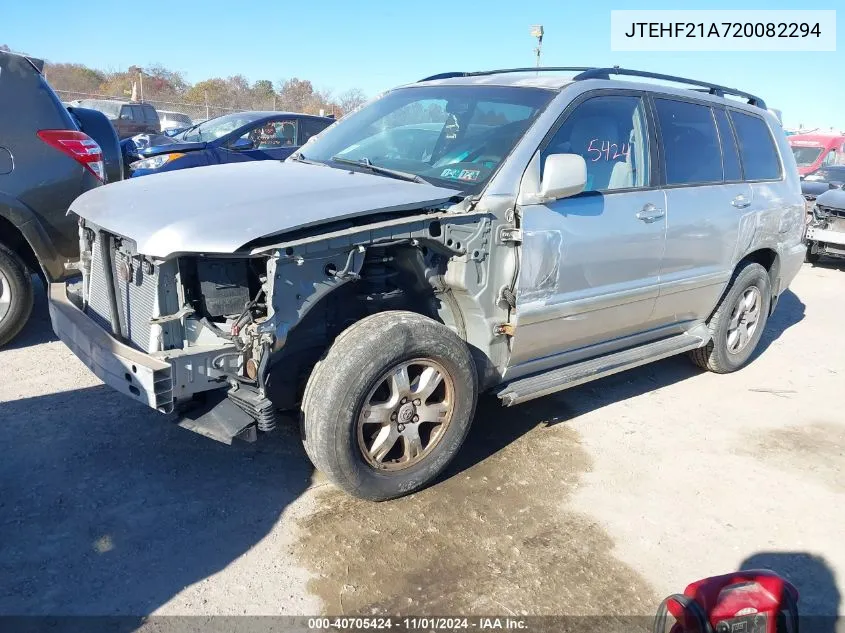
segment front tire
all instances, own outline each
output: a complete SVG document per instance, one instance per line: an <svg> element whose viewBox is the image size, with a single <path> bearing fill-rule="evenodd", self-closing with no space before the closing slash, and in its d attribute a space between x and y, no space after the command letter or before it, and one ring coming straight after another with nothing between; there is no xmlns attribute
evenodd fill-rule
<svg viewBox="0 0 845 633"><path fill-rule="evenodd" d="M808 243L806 252L805 257L805 262L813 265L817 264L821 256L819 252L813 250L815 245L814 243Z"/></svg>
<svg viewBox="0 0 845 633"><path fill-rule="evenodd" d="M34 300L33 288L30 273L26 265L17 254L0 243L0 347L11 341L21 330L26 323L32 311Z"/></svg>
<svg viewBox="0 0 845 633"><path fill-rule="evenodd" d="M475 366L466 343L447 327L429 318L411 312L391 311L370 316L356 323L341 334L312 372L302 405L304 444L312 463L340 488L357 497L377 501L398 497L420 489L439 475L456 454L469 431L477 396L477 376Z"/></svg>
<svg viewBox="0 0 845 633"><path fill-rule="evenodd" d="M767 269L756 263L748 263L736 271L727 291L710 320L709 325L711 340L705 347L694 350L689 354L692 361L701 368L720 374L733 372L744 366L752 356L759 342L768 319L772 299L771 282Z"/></svg>

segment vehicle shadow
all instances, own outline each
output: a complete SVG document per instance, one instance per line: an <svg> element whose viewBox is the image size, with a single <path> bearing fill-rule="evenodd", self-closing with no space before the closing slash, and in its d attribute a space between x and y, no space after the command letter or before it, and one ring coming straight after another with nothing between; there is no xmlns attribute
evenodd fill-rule
<svg viewBox="0 0 845 633"><path fill-rule="evenodd" d="M684 357L674 357L628 372L624 372L558 393L543 397L509 408L503 408L494 394L480 397L469 436L456 457L442 477L449 478L469 469L508 446L522 436L538 426L550 426L567 422L579 416L687 379L702 372Z"/></svg>
<svg viewBox="0 0 845 633"><path fill-rule="evenodd" d="M443 476L447 478L464 471L497 452L540 424L548 426L566 422L580 415L672 385L703 373L682 355L673 357L525 403L509 409L503 408L495 396L483 396L479 401L469 438ZM792 291L787 290L782 296L774 313L768 322L752 362L786 331L805 317L805 305Z"/></svg>
<svg viewBox="0 0 845 633"><path fill-rule="evenodd" d="M271 531L284 509L310 486L313 469L303 453L296 428L288 426L254 444L223 445L181 429L105 386L100 386L0 403L0 585L7 588L0 596L0 615L124 615L110 630L129 631L141 626L144 618L188 586L213 575L244 554ZM700 373L687 359L675 357L506 410L492 396L481 398L469 439L442 477L449 478L491 457L538 425L551 425L684 380ZM804 316L803 304L791 293L786 293L767 334L769 344ZM33 341L48 340L49 319L37 317L24 333Z"/></svg>
<svg viewBox="0 0 845 633"><path fill-rule="evenodd" d="M297 429L287 427L255 444L237 443L228 447L172 425L164 418L104 386L99 386L0 403L0 579L0 616L127 616L108 623L109 630L130 631L140 626L142 619L185 588L221 570L248 551L271 531L284 509L310 485L313 469L302 451ZM98 625L85 619L78 624L87 632Z"/></svg>
<svg viewBox="0 0 845 633"><path fill-rule="evenodd" d="M748 557L740 564L739 570L766 569L776 572L791 582L798 589L799 595L798 611L800 618L799 626L802 633L836 633L841 602L841 594L837 586L833 570L823 557L802 551L785 552L759 552Z"/></svg>
<svg viewBox="0 0 845 633"><path fill-rule="evenodd" d="M784 332L804 319L806 306L792 290L787 289L780 297L775 310L768 320L760 341L752 357L752 361L767 350L771 344L777 340Z"/></svg>
<svg viewBox="0 0 845 633"><path fill-rule="evenodd" d="M5 350L18 349L43 343L58 340L52 329L47 302L46 289L39 275L32 275L34 295L34 306L29 319L20 333L10 342L1 348Z"/></svg>
<svg viewBox="0 0 845 633"><path fill-rule="evenodd" d="M812 268L819 268L831 270L845 271L845 259L833 257L822 257L816 263L812 264Z"/></svg>

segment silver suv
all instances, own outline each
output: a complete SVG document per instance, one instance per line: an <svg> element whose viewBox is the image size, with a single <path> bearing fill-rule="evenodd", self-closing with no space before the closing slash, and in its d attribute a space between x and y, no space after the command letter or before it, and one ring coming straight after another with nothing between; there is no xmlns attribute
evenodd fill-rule
<svg viewBox="0 0 845 633"><path fill-rule="evenodd" d="M288 411L300 416L304 447L315 466L352 495L380 501L417 490L442 472L466 438L479 392L494 392L506 407L682 352L703 368L727 374L750 360L779 296L798 272L804 258L804 206L795 161L778 122L758 97L713 84L623 69L558 68L444 74L390 91L328 128L285 162L267 161L214 166L112 184L79 197L71 208L80 218L82 284L51 286L51 315L56 334L106 383L164 414L175 412L178 424L223 442L270 433ZM683 88L611 76L672 81Z"/></svg>

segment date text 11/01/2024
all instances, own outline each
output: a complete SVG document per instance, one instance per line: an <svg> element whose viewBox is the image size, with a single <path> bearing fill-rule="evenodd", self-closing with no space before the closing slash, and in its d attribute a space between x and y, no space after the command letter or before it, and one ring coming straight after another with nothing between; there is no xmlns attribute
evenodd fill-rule
<svg viewBox="0 0 845 633"><path fill-rule="evenodd" d="M435 630L468 630L472 629L485 630L524 630L528 628L526 620L518 618L506 617L479 617L475 618L455 617L407 617L397 618L378 616L372 617L344 617L334 618L330 617L312 618L308 619L308 630L372 630L377 629L424 630L428 631Z"/></svg>
<svg viewBox="0 0 845 633"><path fill-rule="evenodd" d="M633 22L623 34L626 38L749 38L753 37L782 38L790 38L821 37L820 23L772 22L720 22L697 22Z"/></svg>

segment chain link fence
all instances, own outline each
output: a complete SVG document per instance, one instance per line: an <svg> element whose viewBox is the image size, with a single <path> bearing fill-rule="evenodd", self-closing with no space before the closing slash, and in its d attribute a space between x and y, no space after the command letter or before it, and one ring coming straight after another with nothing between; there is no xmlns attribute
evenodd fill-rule
<svg viewBox="0 0 845 633"><path fill-rule="evenodd" d="M196 122L234 112L249 110L273 111L277 110L275 98L265 101L243 104L239 107L226 106L217 104L203 103L202 104L150 99L145 99L144 102L151 104L159 111L176 112L187 115L196 123ZM54 90L63 102L70 103L78 100L91 99L122 101L128 101L110 95L76 92L61 90Z"/></svg>

